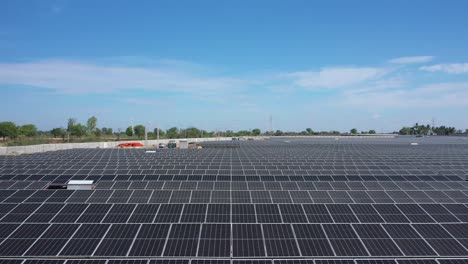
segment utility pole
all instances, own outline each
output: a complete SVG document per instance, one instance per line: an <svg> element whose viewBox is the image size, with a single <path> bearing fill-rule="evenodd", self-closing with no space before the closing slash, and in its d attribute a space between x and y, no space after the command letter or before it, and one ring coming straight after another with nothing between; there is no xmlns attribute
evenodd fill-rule
<svg viewBox="0 0 468 264"><path fill-rule="evenodd" d="M434 131L432 130L435 128L435 124L436 120L434 117L431 119L432 123L432 127L430 128L428 133L430 134L428 135L434 135Z"/></svg>
<svg viewBox="0 0 468 264"><path fill-rule="evenodd" d="M157 146L159 149L159 125L157 125Z"/></svg>
<svg viewBox="0 0 468 264"><path fill-rule="evenodd" d="M147 145L148 135L148 128L149 124L148 122L148 126L145 126L145 145Z"/></svg>
<svg viewBox="0 0 468 264"><path fill-rule="evenodd" d="M273 132L273 118L271 114L270 113L269 122L269 126L270 132Z"/></svg>

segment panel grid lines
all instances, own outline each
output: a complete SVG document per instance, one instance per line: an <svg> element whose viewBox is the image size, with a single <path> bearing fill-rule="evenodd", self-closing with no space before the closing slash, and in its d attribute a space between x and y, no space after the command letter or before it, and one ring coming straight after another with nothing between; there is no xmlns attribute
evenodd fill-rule
<svg viewBox="0 0 468 264"><path fill-rule="evenodd" d="M285 139L275 137L268 140L221 142L203 142L201 150L158 150L154 153L146 153L144 149L80 149L14 156L0 156L0 263L11 264L274 264L458 264L468 261L468 189L467 142L456 142L451 138L421 138L419 147L409 145L412 139L403 137L392 139ZM71 179L94 180L97 188L90 190L46 190L48 184L64 184Z"/></svg>

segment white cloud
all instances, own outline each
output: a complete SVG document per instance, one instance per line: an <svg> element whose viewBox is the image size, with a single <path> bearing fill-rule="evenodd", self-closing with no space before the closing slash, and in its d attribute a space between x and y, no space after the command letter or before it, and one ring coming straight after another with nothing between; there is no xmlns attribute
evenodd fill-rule
<svg viewBox="0 0 468 264"><path fill-rule="evenodd" d="M288 86L284 85L285 86L272 86L268 87L269 90L275 93L286 95L284 94L291 94L295 92L295 90L292 86Z"/></svg>
<svg viewBox="0 0 468 264"><path fill-rule="evenodd" d="M430 66L423 66L419 68L421 70L431 72L436 72L440 71L445 72L451 74L457 74L468 73L468 63L457 63L453 64L438 64Z"/></svg>
<svg viewBox="0 0 468 264"><path fill-rule="evenodd" d="M285 76L292 78L295 85L305 88L337 88L352 85L379 78L388 73L389 71L381 68L363 67L334 67L332 68L324 68L319 71L310 71L296 72L285 74Z"/></svg>
<svg viewBox="0 0 468 264"><path fill-rule="evenodd" d="M432 61L434 57L432 56L413 56L411 57L402 57L396 58L389 60L390 63L401 64L408 64L419 63L423 63L427 62Z"/></svg>
<svg viewBox="0 0 468 264"><path fill-rule="evenodd" d="M409 89L387 90L371 92L359 94L344 94L332 100L333 104L341 106L351 106L375 109L384 108L406 108L410 109L423 108L436 108L459 107L468 107L468 82L449 82L445 83L440 83L424 85L414 89Z"/></svg>
<svg viewBox="0 0 468 264"><path fill-rule="evenodd" d="M368 83L364 85L360 85L358 88L348 89L344 91L344 94L356 94L373 92L391 89L394 89L401 88L407 84L407 80L402 76L394 76L386 78L380 79L379 79L370 83Z"/></svg>
<svg viewBox="0 0 468 264"><path fill-rule="evenodd" d="M129 104L140 105L144 105L162 107L176 107L177 103L177 98L175 97L166 97L159 99L141 98L135 97L132 97L128 98L119 98L115 101L126 103Z"/></svg>
<svg viewBox="0 0 468 264"><path fill-rule="evenodd" d="M25 85L37 87L51 88L61 93L110 93L118 91L136 89L170 92L183 92L203 94L214 94L221 91L241 89L246 82L238 78L222 77L201 76L193 74L190 69L171 67L129 67L123 66L101 65L71 61L65 61L53 60L38 62L0 64L0 83Z"/></svg>
<svg viewBox="0 0 468 264"><path fill-rule="evenodd" d="M292 93L298 88L312 89L349 87L356 84L363 85L367 82L377 82L390 71L382 68L362 67L344 67L324 68L318 71L293 72L266 76L262 75L245 78L237 78L221 73L216 74L217 69L209 69L208 67L182 61L164 60L143 60L137 57L125 57L121 58L101 59L94 63L84 61L68 60L49 60L36 62L14 63L0 63L0 84L13 84L44 88L48 88L63 94L106 94L130 90L138 90L187 93L194 99L220 103L232 99L234 95L247 94L246 89L256 90L265 88L276 93Z"/></svg>
<svg viewBox="0 0 468 264"><path fill-rule="evenodd" d="M336 89L332 97L319 99L325 103L330 103L336 106L346 106L375 108L392 107L433 107L468 106L468 82L437 83L411 88L408 77L390 69L374 67L338 67L326 68L316 71L302 71L264 76L251 76L247 78L236 78L226 75L215 74L207 68L194 66L189 63L174 61L151 62L149 66L126 66L121 63L95 63L67 60L48 60L48 61L17 63L0 63L0 84L15 84L52 89L61 94L112 94L133 89L163 92L165 97L148 98L143 95L125 99L121 102L145 105L161 104L171 96L174 101L180 100L202 102L212 105L226 105L231 104L237 107L253 107L278 97L293 96L298 88L311 91L322 89ZM378 119L376 114L371 118Z"/></svg>

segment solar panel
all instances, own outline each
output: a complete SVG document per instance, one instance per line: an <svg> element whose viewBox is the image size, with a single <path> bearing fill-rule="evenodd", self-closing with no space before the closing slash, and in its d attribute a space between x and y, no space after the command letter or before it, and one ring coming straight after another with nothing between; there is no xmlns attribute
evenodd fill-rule
<svg viewBox="0 0 468 264"><path fill-rule="evenodd" d="M158 150L150 154L134 149L80 149L15 156L0 156L0 263L15 264L88 264L274 264L456 264L468 262L468 183L463 180L468 174L466 145L440 142L428 142L413 149L403 138L363 140L293 139L287 144L279 140L235 142L235 149L227 142L202 143L207 147L201 150ZM65 183L70 179L95 180L96 190L45 190L49 183Z"/></svg>

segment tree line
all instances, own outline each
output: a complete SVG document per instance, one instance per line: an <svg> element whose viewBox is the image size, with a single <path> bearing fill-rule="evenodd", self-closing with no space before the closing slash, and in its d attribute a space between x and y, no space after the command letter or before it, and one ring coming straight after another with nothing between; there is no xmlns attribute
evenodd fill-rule
<svg viewBox="0 0 468 264"><path fill-rule="evenodd" d="M193 138L224 136L257 136L261 135L261 129L254 129L250 131L244 130L236 132L230 131L220 132L222 131L207 131L193 127L183 128L172 127L166 130L155 128L150 131L146 131L146 127L141 124L127 127L124 131L119 130L115 132L112 128L104 127L98 127L98 121L97 117L93 116L87 120L85 124L80 123L76 118L69 118L66 127L58 127L54 128L49 131L39 131L35 125L30 124L19 126L12 122L0 122L0 137L2 137L4 142L8 139L12 139L16 140L24 138L41 137L49 136L55 138L60 138L64 141L72 141L83 140L110 139L116 140L127 139L144 139L146 134L148 139L156 139L158 136L162 139ZM40 143L47 143L45 142L37 142Z"/></svg>
<svg viewBox="0 0 468 264"><path fill-rule="evenodd" d="M416 123L416 124L410 127L404 127L399 130L398 134L403 135L445 135L464 134L468 134L468 129L465 129L465 131L463 131L454 127L438 126L439 127L434 126L430 126L429 124L425 125Z"/></svg>
<svg viewBox="0 0 468 264"><path fill-rule="evenodd" d="M0 137L2 137L4 142L8 136L8 138L16 138L21 136L28 137L32 137L37 135L38 131L37 127L33 124L28 124L20 126L17 126L15 123L11 122L1 122L0 125Z"/></svg>
<svg viewBox="0 0 468 264"><path fill-rule="evenodd" d="M300 132L294 131L283 131L279 130L262 132L260 129L234 131L230 130L222 131L207 131L194 127L184 128L172 127L166 130L155 128L150 131L146 131L146 127L141 124L127 127L124 131L119 130L115 132L112 128L104 127L98 128L98 121L97 117L93 116L86 120L86 124L82 124L75 118L69 118L66 127L56 127L49 131L39 131L34 124L17 125L12 122L0 122L0 136L4 142L8 139L21 139L38 137L47 138L47 137L60 138L64 141L89 140L87 141L99 140L143 139L147 133L147 139L156 139L158 136L162 139L193 138L218 137L261 136L259 135L272 136L296 136L319 135L333 135L350 134L354 135L363 134L376 134L376 130L362 131L359 132L355 127L345 134L338 131L313 131L310 127ZM443 135L468 134L468 128L464 131L451 127L441 126L437 127L428 125L417 124L410 127L404 127L393 134L408 135Z"/></svg>

